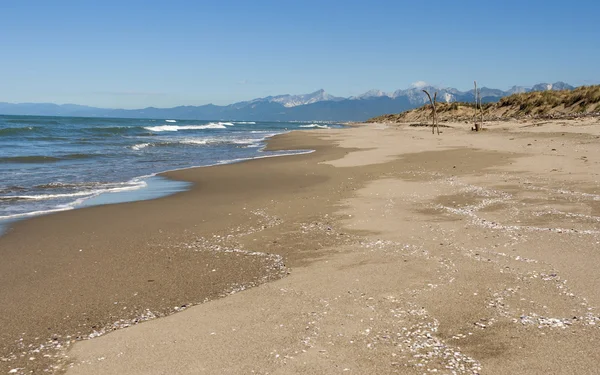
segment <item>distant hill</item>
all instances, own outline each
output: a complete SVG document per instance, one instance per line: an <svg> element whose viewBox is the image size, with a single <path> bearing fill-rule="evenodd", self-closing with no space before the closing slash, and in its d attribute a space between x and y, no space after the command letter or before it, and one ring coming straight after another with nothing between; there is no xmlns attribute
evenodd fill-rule
<svg viewBox="0 0 600 375"><path fill-rule="evenodd" d="M60 116L138 118L173 119L290 121L362 121L386 113L395 113L422 106L428 100L421 89L426 89L431 92L438 92L438 99L445 103L474 101L474 90L463 92L453 88L439 88L424 84L388 93L378 90L371 90L361 95L346 98L333 96L321 89L310 94L269 96L222 106L212 104L197 106L179 106L171 108L115 109L100 108L70 104L59 105L50 103L0 103L0 114L11 115L37 115ZM541 83L529 88L514 86L507 91L482 87L481 92L484 103L493 103L508 95L536 90L574 89L564 82L557 82L553 84Z"/></svg>
<svg viewBox="0 0 600 375"><path fill-rule="evenodd" d="M553 118L567 117L583 115L595 115L600 116L600 85L584 86L569 90L554 91L550 90L515 94L501 98L497 103L486 103L482 105L485 120L497 120L526 117ZM455 103L439 103L437 109L439 121L473 121L475 103L453 102ZM418 108L395 114L390 114L371 118L366 122L424 122L431 121L431 105L427 104Z"/></svg>

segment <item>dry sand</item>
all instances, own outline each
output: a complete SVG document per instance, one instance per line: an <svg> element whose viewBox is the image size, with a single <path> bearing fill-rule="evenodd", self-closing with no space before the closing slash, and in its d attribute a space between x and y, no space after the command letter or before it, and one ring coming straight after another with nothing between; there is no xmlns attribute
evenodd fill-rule
<svg viewBox="0 0 600 375"><path fill-rule="evenodd" d="M160 314L208 300L181 312L84 341L57 340L70 349L53 351L60 361L23 350L5 367L41 370L51 362L67 370L67 374L280 374L395 373L418 374L589 374L598 373L600 329L600 272L600 124L596 119L537 123L494 123L481 133L469 132L466 124L452 124L439 136L432 136L429 129L375 123L342 130L298 132L276 137L269 146L284 149L316 149L313 154L258 160L234 165L176 171L168 176L196 183L191 191L158 200L92 208L38 218L18 224L0 239L0 249L12 263L0 265L1 285L12 285L0 293L2 327L18 324L11 332L41 332L50 321L63 334L76 329L89 336L89 323L105 329L128 308L138 312L147 308ZM237 294L230 292L260 284Z"/></svg>

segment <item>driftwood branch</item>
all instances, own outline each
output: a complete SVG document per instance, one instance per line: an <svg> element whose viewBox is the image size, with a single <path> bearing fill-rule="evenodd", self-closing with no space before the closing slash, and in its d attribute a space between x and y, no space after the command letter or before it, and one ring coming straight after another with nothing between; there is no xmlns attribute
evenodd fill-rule
<svg viewBox="0 0 600 375"><path fill-rule="evenodd" d="M435 134L435 130L437 126L437 132L438 136L440 134L439 127L437 120L436 101L437 96L437 92L434 93L434 96L433 101L430 95L426 90L422 90L427 96L432 106L432 134Z"/></svg>
<svg viewBox="0 0 600 375"><path fill-rule="evenodd" d="M484 117L482 102L481 90L479 89L478 93L479 101L479 105L481 117L481 122L480 126L481 130L483 127L484 119L483 115Z"/></svg>
<svg viewBox="0 0 600 375"><path fill-rule="evenodd" d="M475 99L474 116L473 118L474 126L471 130L479 131L482 125L477 122L477 115L478 105L481 109L481 105L480 90L478 90L476 81L474 81L474 95ZM483 113L481 113L481 116L483 120Z"/></svg>

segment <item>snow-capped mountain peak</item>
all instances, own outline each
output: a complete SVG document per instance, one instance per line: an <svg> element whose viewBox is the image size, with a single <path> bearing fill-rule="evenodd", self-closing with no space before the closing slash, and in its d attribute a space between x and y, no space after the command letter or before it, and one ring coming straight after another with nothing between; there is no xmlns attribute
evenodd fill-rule
<svg viewBox="0 0 600 375"><path fill-rule="evenodd" d="M432 95L437 92L437 102L473 102L476 96L472 87L467 91L446 87L434 87L417 81L412 87L396 91L392 93L379 90L371 90L359 96L346 98L335 97L321 90L302 95L288 95L268 96L222 106L209 104L197 106L181 106L170 108L147 108L127 110L39 103L0 103L0 113L8 115L37 115L103 117L145 118L208 119L266 121L313 121L317 120L338 121L360 121L386 113L395 113L418 107L429 101L422 89L426 90ZM556 82L552 84L544 83L528 88L520 86L514 86L507 91L481 86L479 90L484 103L494 102L505 96L522 92L553 90L570 90L574 87L563 82Z"/></svg>
<svg viewBox="0 0 600 375"><path fill-rule="evenodd" d="M326 93L322 88L312 93L300 95L282 95L273 97L265 98L270 102L274 102L282 104L285 107L294 107L296 106L310 104L322 101L332 101L343 100L346 98L336 97Z"/></svg>
<svg viewBox="0 0 600 375"><path fill-rule="evenodd" d="M552 90L556 91L561 90L570 90L574 89L574 87L566 83L560 81L552 84L546 83L541 83L533 86L531 90L529 91L545 91Z"/></svg>
<svg viewBox="0 0 600 375"><path fill-rule="evenodd" d="M456 93L460 93L458 90L450 88L446 89L425 84L425 82L418 82L419 84L415 83L411 85L411 88L403 90L397 90L392 94L392 98L406 97L411 104L418 105L424 104L429 102L427 95L422 91L425 90L433 97L437 91L437 102L449 102L456 101Z"/></svg>
<svg viewBox="0 0 600 375"><path fill-rule="evenodd" d="M390 94L384 92L380 90L374 89L372 89L360 95L350 97L350 99L356 100L372 98L380 97L384 97L386 96L390 97Z"/></svg>
<svg viewBox="0 0 600 375"><path fill-rule="evenodd" d="M295 95L285 94L287 95L270 96L232 104L230 107L236 109L244 108L249 105L255 107L263 103L277 103L287 108L291 108L321 102L335 102L359 100L377 100L383 98L389 98L396 101L402 101L407 102L412 106L419 106L428 103L429 100L423 90L427 90L432 96L437 92L437 102L473 101L475 96L473 88L464 92L454 88L433 86L423 81L419 81L412 84L409 88L396 90L393 93L375 89L370 90L358 96L352 96L347 98L334 96L327 93L322 89L307 94ZM478 88L484 102L488 102L495 101L502 97L516 93L535 91L558 90L573 89L573 86L562 82L557 82L552 84L542 83L535 85L531 88L527 88L522 86L513 86L507 91L489 88L485 86Z"/></svg>
<svg viewBox="0 0 600 375"><path fill-rule="evenodd" d="M524 93L528 91L528 89L522 86L518 86L514 85L516 86L512 86L507 92L509 95L519 93Z"/></svg>

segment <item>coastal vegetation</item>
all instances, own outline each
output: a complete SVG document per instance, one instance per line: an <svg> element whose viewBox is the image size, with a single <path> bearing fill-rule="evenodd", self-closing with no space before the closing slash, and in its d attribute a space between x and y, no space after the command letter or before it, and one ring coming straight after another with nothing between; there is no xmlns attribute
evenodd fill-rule
<svg viewBox="0 0 600 375"><path fill-rule="evenodd" d="M518 93L502 98L497 103L483 103L479 105L483 111L484 121L516 119L528 117L543 118L555 118L600 115L600 85L582 86L572 90L546 91L537 91L525 93ZM472 121L475 104L463 102L452 102L450 103L437 103L436 110L439 121ZM430 118L432 109L430 104L426 104L422 107L396 114L389 114L372 118L366 122L405 122L426 121Z"/></svg>

